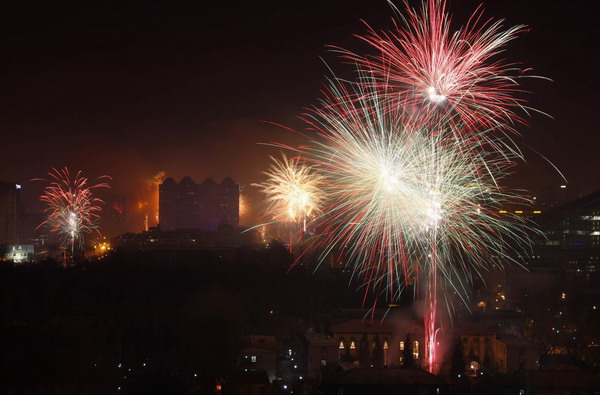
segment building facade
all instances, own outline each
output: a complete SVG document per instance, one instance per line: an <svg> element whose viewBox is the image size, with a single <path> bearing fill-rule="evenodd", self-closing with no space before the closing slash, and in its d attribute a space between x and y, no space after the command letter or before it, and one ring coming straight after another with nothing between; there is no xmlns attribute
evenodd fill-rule
<svg viewBox="0 0 600 395"><path fill-rule="evenodd" d="M279 352L279 348L275 336L255 335L242 336L239 340L239 350L237 358L237 364L238 370L247 372L256 371L265 371L270 382L276 381L278 374L279 360L278 356Z"/></svg>
<svg viewBox="0 0 600 395"><path fill-rule="evenodd" d="M340 361L349 363L357 367L390 368L406 366L407 358L411 359L410 366L426 369L424 333L423 326L416 320L398 319L392 318L374 321L364 320L351 320L335 325L330 328L337 343ZM465 367L464 375L475 377L486 373L510 373L520 369L538 365L539 351L533 344L513 336L500 336L493 330L471 321L456 321L452 327L451 333L439 337L441 343L452 344L453 340L459 338L460 350ZM451 350L439 363L442 372L450 371Z"/></svg>
<svg viewBox="0 0 600 395"><path fill-rule="evenodd" d="M207 231L215 231L222 225L239 226L239 203L240 189L238 184L227 176L219 185L213 179L208 178L200 184L196 184L190 177L184 177L178 184L173 178L169 177L159 186L159 221L161 230L199 229Z"/></svg>
<svg viewBox="0 0 600 395"><path fill-rule="evenodd" d="M555 208L546 212L535 220L546 237L541 237L536 240L531 261L533 266L545 265L583 274L598 272L600 267L600 191L589 195Z"/></svg>
<svg viewBox="0 0 600 395"><path fill-rule="evenodd" d="M19 195L20 185L18 184L7 182L0 182L0 245L13 245L18 243L18 235L17 231L18 227L18 217Z"/></svg>

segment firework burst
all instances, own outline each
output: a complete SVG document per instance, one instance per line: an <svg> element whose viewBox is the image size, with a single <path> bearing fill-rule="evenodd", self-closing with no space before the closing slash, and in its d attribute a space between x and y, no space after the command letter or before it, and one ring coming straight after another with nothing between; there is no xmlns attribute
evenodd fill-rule
<svg viewBox="0 0 600 395"><path fill-rule="evenodd" d="M477 145L457 140L463 133L450 123L425 123L415 126L414 119L400 107L389 108L386 100L380 98L378 89L362 84L351 85L335 80L331 82L321 106L304 117L318 134L308 147L299 152L320 171L326 202L323 215L316 220L324 231L315 244L324 247L326 254L335 250L342 251L348 264L364 279L368 289L386 292L391 299L398 298L407 283L418 282L417 273L423 273L427 307L425 321L427 357L431 372L435 370L437 289L455 292L465 300L472 278L506 261L510 243L527 244L526 227L522 220L497 216L503 204L526 201L517 195L512 195L498 187L498 180L506 175L519 156L510 151L501 153L479 150ZM482 142L490 131L479 131Z"/></svg>
<svg viewBox="0 0 600 395"><path fill-rule="evenodd" d="M98 188L109 188L107 181L110 177L104 176L91 183L78 171L73 178L67 167L63 169L53 169L49 174L49 179L37 179L35 180L48 182L39 200L47 205L45 212L48 218L40 226L47 226L61 237L64 246L69 246L73 255L76 246L83 248L86 235L98 230L98 224L103 201L99 198L93 196L93 191Z"/></svg>
<svg viewBox="0 0 600 395"><path fill-rule="evenodd" d="M527 200L500 187L499 182L523 156L509 134L517 123L524 123L517 110L528 110L524 100L515 96L522 91L516 80L526 71L497 57L524 28L520 26L504 29L502 21L482 20L482 11L476 11L462 29L453 32L444 0L424 0L419 12L408 7L402 25L396 24L394 30L378 32L371 28L361 38L378 53L364 56L338 48L343 57L355 64L359 75L356 83L330 80L320 105L303 117L317 134L309 144L294 151L318 170L323 197L322 212L314 221L322 232L311 244L324 250L323 257L333 252L341 252L346 262L365 282L367 291L385 292L390 299L397 299L408 283L425 289L425 351L427 367L431 372L438 372L437 335L440 328L437 322L438 292L445 296L450 312L452 300L447 295L456 294L465 301L473 278L513 260L508 252L529 245L528 224L516 216L498 216L498 211L507 204L528 204ZM273 181L282 179L288 165L271 168L273 175L265 186L273 211L291 217L286 193L278 192Z"/></svg>
<svg viewBox="0 0 600 395"><path fill-rule="evenodd" d="M268 177L265 182L253 185L259 187L266 196L266 207L265 211L275 222L301 224L306 232L307 219L320 213L319 205L322 198L320 187L321 178L312 167L304 165L298 157L290 158L283 154L281 160L271 157L273 162L268 171L262 172Z"/></svg>
<svg viewBox="0 0 600 395"><path fill-rule="evenodd" d="M391 106L400 106L413 113L419 123L440 120L463 124L462 132L474 132L478 129L500 128L513 130L511 125L523 122L516 109L528 110L524 105L526 101L514 95L523 92L517 81L527 71L496 57L504 50L506 45L526 29L522 25L505 28L502 20L483 20L481 9L475 12L464 27L455 31L451 31L451 16L446 12L445 0L424 0L420 12L413 9L406 4L406 14L402 24L395 22L395 30L378 32L370 27L365 35L359 37L379 53L371 56L363 56L341 49L342 56L356 63L361 71L375 77L375 83L386 91L385 98L391 101ZM373 83L369 77L366 83Z"/></svg>
<svg viewBox="0 0 600 395"><path fill-rule="evenodd" d="M340 81L331 82L329 93L322 106L306 117L319 136L302 155L316 165L322 177L322 190L327 199L325 214L318 219L327 225L325 245L331 248L345 248L352 265L372 282L394 291L399 279L410 279L417 264L424 264L423 256L430 256L434 241L438 258L449 263L440 268L444 277L453 281L451 286L464 293L465 289L461 279L468 278L495 263L481 257L479 253L485 251L493 256L501 255L507 241L500 236L505 235L510 239L524 240L514 224L495 214L502 204L519 198L506 193L497 186L497 179L505 175L512 165L505 155L483 154L457 143L455 139L456 132L447 125L423 125L419 128L406 121L406 113L391 110L372 92L349 92ZM362 99L349 100L350 96Z"/></svg>

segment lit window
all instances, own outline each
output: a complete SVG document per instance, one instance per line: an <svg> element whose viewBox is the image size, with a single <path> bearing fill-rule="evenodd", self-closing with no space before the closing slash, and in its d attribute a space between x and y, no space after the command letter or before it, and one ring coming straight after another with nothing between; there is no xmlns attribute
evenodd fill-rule
<svg viewBox="0 0 600 395"><path fill-rule="evenodd" d="M387 341L384 341L383 348L384 349L388 350L387 349L389 348L388 345Z"/></svg>
<svg viewBox="0 0 600 395"><path fill-rule="evenodd" d="M350 349L354 349L356 348L355 343L353 340L350 345Z"/></svg>
<svg viewBox="0 0 600 395"><path fill-rule="evenodd" d="M257 357L255 356L251 356L251 361L252 363L256 363L257 359Z"/></svg>
<svg viewBox="0 0 600 395"><path fill-rule="evenodd" d="M400 341L400 350L403 351L404 349L404 341Z"/></svg>
<svg viewBox="0 0 600 395"><path fill-rule="evenodd" d="M412 351L414 359L418 359L419 357L419 345L418 341L414 341L413 344L413 349Z"/></svg>
<svg viewBox="0 0 600 395"><path fill-rule="evenodd" d="M340 349L345 349L345 347L343 341L340 341L339 348Z"/></svg>

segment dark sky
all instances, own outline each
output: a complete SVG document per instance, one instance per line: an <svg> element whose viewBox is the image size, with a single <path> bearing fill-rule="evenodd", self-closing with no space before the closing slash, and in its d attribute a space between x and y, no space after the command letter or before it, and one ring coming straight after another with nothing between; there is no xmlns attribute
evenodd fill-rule
<svg viewBox="0 0 600 395"><path fill-rule="evenodd" d="M101 2L53 3L14 2L0 6L0 127L2 131L0 179L24 183L24 194L37 189L26 180L44 175L52 166L83 170L90 178L109 173L114 179L112 193L125 195L160 169L177 179L188 174L198 182L211 175L218 181L228 175L246 185L260 180L260 173L276 150L256 143L274 141L297 143L301 141L290 132L259 122L264 120L299 127L294 118L305 107L316 103L327 69L320 57L342 75L346 72L325 46L331 44L360 50L360 42L351 35L365 32L360 19L383 28L390 28L391 9L384 0L310 0L304 1L220 2L195 1L185 6L174 6L169 2L132 5ZM486 16L507 18L509 24L526 24L532 29L510 45L505 57L533 68L536 74L551 78L555 82L529 81L524 87L535 92L531 97L534 106L554 116L554 120L533 114L530 128L520 127L523 145L530 145L559 167L571 183L580 184L585 191L600 188L598 70L598 20L593 1L490 0L484 3ZM560 177L533 152L525 149L529 164L521 166L510 182L537 192L543 184L560 184ZM480 2L467 0L449 2L457 27Z"/></svg>

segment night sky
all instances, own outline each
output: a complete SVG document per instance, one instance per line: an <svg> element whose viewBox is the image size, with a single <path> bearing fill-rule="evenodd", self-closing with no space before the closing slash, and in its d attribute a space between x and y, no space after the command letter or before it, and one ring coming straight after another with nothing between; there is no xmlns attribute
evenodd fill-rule
<svg viewBox="0 0 600 395"><path fill-rule="evenodd" d="M40 186L27 181L45 175L52 166L83 170L91 179L107 173L114 178L111 194L125 196L160 169L177 179L189 174L197 183L210 176L219 181L228 175L240 182L253 197L250 184L261 180L260 172L267 167L269 154L277 154L277 150L256 143L276 141L297 145L303 141L290 132L260 121L269 121L299 128L303 126L294 118L306 107L317 103L322 82L329 73L324 61L344 78L352 75L327 48L328 43L361 51L360 41L351 35L363 33L362 18L375 27L390 28L391 9L384 0L217 2L194 2L187 6L110 4L105 2L49 3L16 2L0 7L0 76L0 127L2 131L0 180L24 183L24 199L33 201ZM524 138L518 140L522 147L530 146L550 159L570 181L588 192L600 188L598 69L598 20L593 1L486 0L484 16L507 19L508 25L525 24L532 29L510 44L504 57L534 69L534 74L551 78L554 82L525 80L525 88L535 93L529 96L534 107L553 115L554 120L535 114L530 118L530 128L518 127ZM537 192L546 184L561 184L560 176L531 150L523 148L529 164L520 166L508 183ZM449 2L456 26L461 25L480 2L457 0Z"/></svg>

